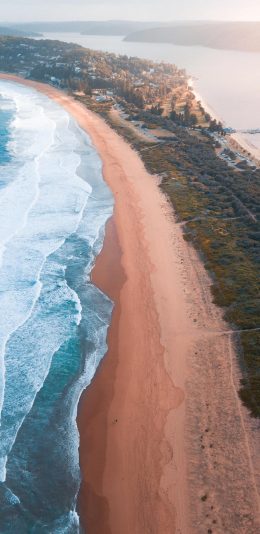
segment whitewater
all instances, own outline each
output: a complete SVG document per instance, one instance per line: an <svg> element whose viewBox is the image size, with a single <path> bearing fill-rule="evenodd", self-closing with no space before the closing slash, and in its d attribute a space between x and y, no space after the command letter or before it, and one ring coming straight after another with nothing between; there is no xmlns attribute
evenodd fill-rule
<svg viewBox="0 0 260 534"><path fill-rule="evenodd" d="M112 302L91 283L90 274L97 255L102 248L105 224L113 209L113 198L102 177L102 163L89 138L63 108L36 90L6 81L0 81L0 357L0 533L78 533L80 529L76 506L80 480L78 449L79 439L76 423L77 405L82 391L91 381L98 365L106 350L106 336L113 306Z"/></svg>

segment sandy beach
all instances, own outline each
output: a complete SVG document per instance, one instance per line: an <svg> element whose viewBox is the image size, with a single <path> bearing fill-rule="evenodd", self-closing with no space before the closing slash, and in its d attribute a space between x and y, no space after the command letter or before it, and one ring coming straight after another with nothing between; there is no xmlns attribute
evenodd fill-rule
<svg viewBox="0 0 260 534"><path fill-rule="evenodd" d="M224 534L256 534L259 530L259 467L257 463L257 423L250 420L237 395L240 374L238 369L233 333L223 321L221 312L212 303L209 278L196 252L183 238L182 227L176 221L167 200L160 191L156 178L148 174L137 154L100 118L67 95L49 86L7 75L0 75L7 79L29 85L44 93L65 107L90 136L103 161L103 175L115 198L114 216L107 224L105 242L92 274L92 281L114 300L115 306L108 336L108 350L91 385L82 396L79 407L78 424L80 435L80 462L83 480L79 501L81 521L89 534Z"/></svg>
<svg viewBox="0 0 260 534"><path fill-rule="evenodd" d="M229 141L230 147L238 151L247 156L250 155L256 165L260 165L260 151L259 140L260 136L253 135L247 134L237 133L229 136ZM258 141L258 144L255 142Z"/></svg>
<svg viewBox="0 0 260 534"><path fill-rule="evenodd" d="M258 166L260 163L260 149L258 135L243 134L243 133L239 132L227 135L225 139L226 139L231 150L238 152L247 157L249 156L253 163L254 163ZM221 122L224 127L228 126L223 119L202 97L196 89L194 81L190 77L189 81L189 85L197 101L200 101L202 105L206 112L210 114L210 116L218 122Z"/></svg>

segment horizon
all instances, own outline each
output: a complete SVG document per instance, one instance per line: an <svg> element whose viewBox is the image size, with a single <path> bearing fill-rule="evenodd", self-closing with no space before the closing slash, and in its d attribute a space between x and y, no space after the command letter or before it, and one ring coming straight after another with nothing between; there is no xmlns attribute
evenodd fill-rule
<svg viewBox="0 0 260 534"><path fill-rule="evenodd" d="M123 19L124 18L116 19L103 19L105 20L91 18L93 19L86 19L78 20L80 19L62 20L46 20L16 21L4 21L0 19L0 26L14 29L24 28L25 31L27 27L33 31L33 26L36 26L35 31L39 25L38 31L44 31L44 27L41 30L40 26L45 24L51 26L66 24L97 24L123 24L127 23L131 24L147 24L154 28L182 26L193 26L207 24L213 25L222 24L220 25L229 24L255 24L260 23L260 18L257 20L247 19L249 20L229 19L231 20L223 19L177 19L168 21L160 20L145 20Z"/></svg>
<svg viewBox="0 0 260 534"><path fill-rule="evenodd" d="M69 0L11 0L1 0L0 13L0 19L2 23L12 24L46 22L63 22L96 21L102 22L113 21L167 22L202 21L244 21L260 21L260 3L256 0L248 0L245 7L244 0L214 0L210 2L203 0L183 0L181 4L176 0L161 0L159 7L156 0L130 0L126 3L119 0L74 0L72 7Z"/></svg>
<svg viewBox="0 0 260 534"><path fill-rule="evenodd" d="M25 24L37 24L46 23L51 24L62 23L87 23L91 22L100 23L118 23L122 22L145 23L160 23L175 24L176 22L181 23L206 23L210 22L219 23L239 22L252 23L260 22L260 16L259 19L216 19L210 18L200 19L174 19L170 21L153 19L133 19L129 18L107 19L93 19L95 18L87 19L57 19L53 20L47 19L39 19L19 21L4 20L0 19L0 23L16 25Z"/></svg>

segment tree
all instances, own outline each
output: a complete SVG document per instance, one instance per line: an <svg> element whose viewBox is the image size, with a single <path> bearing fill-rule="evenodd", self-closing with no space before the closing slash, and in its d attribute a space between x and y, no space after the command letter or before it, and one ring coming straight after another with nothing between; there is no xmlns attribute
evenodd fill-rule
<svg viewBox="0 0 260 534"><path fill-rule="evenodd" d="M195 114L191 114L190 117L190 124L193 126L197 125L198 121L197 116Z"/></svg>
<svg viewBox="0 0 260 534"><path fill-rule="evenodd" d="M163 111L163 108L158 104L153 106L152 106L150 110L151 112L152 113L156 115L162 115Z"/></svg>

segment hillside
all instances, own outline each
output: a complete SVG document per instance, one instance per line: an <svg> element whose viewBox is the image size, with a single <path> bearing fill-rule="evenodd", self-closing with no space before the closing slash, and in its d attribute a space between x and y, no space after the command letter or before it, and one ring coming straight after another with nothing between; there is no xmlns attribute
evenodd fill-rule
<svg viewBox="0 0 260 534"><path fill-rule="evenodd" d="M18 28L14 28L10 26L0 26L0 35L2 36L21 37L36 37L41 35L41 34L31 31L26 31Z"/></svg>
<svg viewBox="0 0 260 534"><path fill-rule="evenodd" d="M159 27L136 32L129 35L124 39L127 41L162 43L171 43L176 45L191 46L200 46L218 49L223 49L244 51L251 52L260 52L260 22L219 22L217 23L202 23L195 25L185 24L187 25L174 25L170 27Z"/></svg>
<svg viewBox="0 0 260 534"><path fill-rule="evenodd" d="M165 23L157 22L148 22L122 21L118 20L116 21L110 20L112 21L76 21L54 22L48 22L26 23L20 24L16 27L24 31L49 32L61 32L78 33L86 35L120 35L125 36L131 33L148 29L158 26L163 27Z"/></svg>

